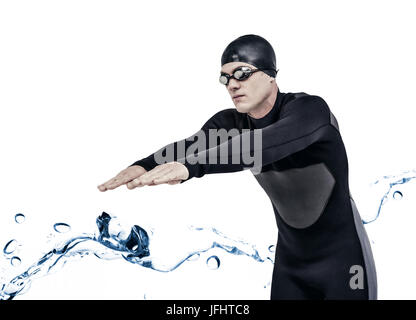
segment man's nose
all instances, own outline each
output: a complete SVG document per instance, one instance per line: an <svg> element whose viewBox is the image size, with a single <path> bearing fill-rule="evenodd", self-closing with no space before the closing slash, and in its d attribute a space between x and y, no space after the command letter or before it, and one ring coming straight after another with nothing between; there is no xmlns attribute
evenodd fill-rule
<svg viewBox="0 0 416 320"><path fill-rule="evenodd" d="M238 80L231 78L229 81L228 85L228 89L232 91L236 90L236 89L240 88L240 82Z"/></svg>

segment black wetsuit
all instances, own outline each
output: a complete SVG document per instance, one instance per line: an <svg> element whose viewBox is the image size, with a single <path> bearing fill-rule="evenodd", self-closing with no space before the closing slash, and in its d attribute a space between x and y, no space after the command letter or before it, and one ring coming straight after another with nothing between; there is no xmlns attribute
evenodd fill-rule
<svg viewBox="0 0 416 320"><path fill-rule="evenodd" d="M336 119L325 102L321 97L302 93L283 93L279 91L273 109L263 118L255 119L234 109L228 109L218 112L205 123L201 130L208 134L209 129L239 129L241 134L249 134L254 141L253 130L243 133L241 129L262 129L262 159L261 172L252 170L254 176L270 198L275 214L278 230L278 241L276 249L271 291L271 299L377 299L376 271L369 241L360 217L349 190L347 157ZM229 164L221 164L219 151L217 164L191 164L181 159L189 171L189 179L213 173L237 172L251 167L248 164L231 164L232 148L230 138L226 143L229 150L228 156ZM350 270L358 265L363 271L364 287L351 286L351 280L355 273ZM157 165L153 155L133 163L150 170ZM192 142L192 136L185 141L186 149ZM173 146L178 146L176 141Z"/></svg>

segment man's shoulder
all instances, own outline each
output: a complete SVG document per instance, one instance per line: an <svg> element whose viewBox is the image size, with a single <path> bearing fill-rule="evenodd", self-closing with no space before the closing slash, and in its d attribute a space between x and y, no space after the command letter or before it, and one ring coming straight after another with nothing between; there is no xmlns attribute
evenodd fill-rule
<svg viewBox="0 0 416 320"><path fill-rule="evenodd" d="M285 93L283 99L282 106L283 111L289 111L295 109L311 108L325 110L328 112L330 112L329 106L323 98L319 95L302 92L288 92L290 93Z"/></svg>
<svg viewBox="0 0 416 320"><path fill-rule="evenodd" d="M205 124L204 127L207 128L233 128L238 127L238 124L242 121L244 114L239 112L234 108L227 108L229 109L224 109L215 113Z"/></svg>
<svg viewBox="0 0 416 320"><path fill-rule="evenodd" d="M289 93L284 93L283 101L283 105L284 104L291 102L295 100L298 102L309 103L314 103L318 102L323 103L323 102L327 103L325 101L320 95L312 94L304 92L287 92Z"/></svg>
<svg viewBox="0 0 416 320"><path fill-rule="evenodd" d="M239 115L237 114L241 114L234 108L226 108L228 109L224 109L217 112L213 115L213 118L230 117L235 117Z"/></svg>

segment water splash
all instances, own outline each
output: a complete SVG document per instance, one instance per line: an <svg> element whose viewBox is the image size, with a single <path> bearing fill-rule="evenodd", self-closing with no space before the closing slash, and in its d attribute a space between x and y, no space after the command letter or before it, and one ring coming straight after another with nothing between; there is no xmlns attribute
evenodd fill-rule
<svg viewBox="0 0 416 320"><path fill-rule="evenodd" d="M373 222L379 218L381 211L383 207L388 201L392 192L393 192L392 198L396 200L402 199L403 195L401 191L395 190L397 186L406 184L416 178L416 170L409 170L411 171L406 171L398 175L383 176L382 178L375 181L371 186L378 186L385 190L387 189L382 196L378 206L377 212L374 218L369 220L362 220L363 224L367 224Z"/></svg>
<svg viewBox="0 0 416 320"><path fill-rule="evenodd" d="M195 261L199 259L200 258L200 254L198 253L196 253L194 254L187 259L187 261Z"/></svg>
<svg viewBox="0 0 416 320"><path fill-rule="evenodd" d="M167 262L163 254L159 257L155 255L152 246L152 239L153 231L148 232L139 226L135 225L129 230L121 227L115 218L104 212L95 220L99 231L95 234L83 234L70 238L59 244L53 244L54 248L46 253L36 262L31 265L27 270L11 279L5 279L5 272L1 271L0 286L0 300L9 300L28 291L33 280L45 276L62 267L68 262L80 257L93 256L103 260L122 259L131 263L160 272L171 272L184 263L198 260L202 254L216 247L234 255L244 255L262 263L266 261L274 263L273 258L269 255L277 250L275 245L269 245L261 255L255 246L240 240L230 239L215 228L204 228L191 226L188 229L201 235L204 240L210 240L196 246L191 240L192 246L185 254L175 256L173 262ZM400 175L392 176L384 176L372 184L382 186L383 192L375 218L367 221L363 220L364 224L371 223L378 218L383 207L389 199L399 200L403 198L403 193L397 190L397 186L405 184L416 178L416 171L407 171ZM3 249L4 257L9 260L12 269L18 267L22 261L17 249L20 245L15 238L6 243ZM221 263L219 256L213 255L206 260L207 267L213 270L217 270ZM61 222L53 225L54 230L61 235L71 231L71 225ZM15 221L20 224L25 220L25 216L19 213L15 217ZM264 285L265 289L270 286L270 281Z"/></svg>
<svg viewBox="0 0 416 320"><path fill-rule="evenodd" d="M177 258L173 264L168 264L152 256L149 236L145 229L135 225L127 232L123 230L114 232L114 226L118 221L104 211L96 220L98 234L84 234L70 238L45 254L25 271L4 284L0 284L0 300L10 300L28 290L33 280L42 277L63 266L71 259L90 255L107 260L122 258L131 263L161 272L171 272L187 261L197 260L202 253L214 248L220 248L231 254L248 256L259 262L272 261L269 257L262 259L256 248L243 241L237 241L230 239L214 228L197 228L190 226L190 230L201 232L216 236L215 241L204 247L192 250L186 254L184 258ZM220 261L216 255L207 259L208 268L218 269ZM10 240L3 251L8 254L12 253L11 246L15 240ZM11 259L17 265L22 261L16 256ZM60 226L65 225L60 222Z"/></svg>

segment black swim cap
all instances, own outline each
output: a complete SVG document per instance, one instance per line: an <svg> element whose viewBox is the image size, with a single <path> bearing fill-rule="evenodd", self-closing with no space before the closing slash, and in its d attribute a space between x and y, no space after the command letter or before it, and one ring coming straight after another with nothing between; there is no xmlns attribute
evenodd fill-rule
<svg viewBox="0 0 416 320"><path fill-rule="evenodd" d="M221 66L227 63L236 61L248 63L260 69L269 69L262 71L272 77L275 77L277 72L276 67L276 59L274 51L271 45L268 41L261 37L253 34L245 35L238 38L233 41L227 46L222 55L221 62Z"/></svg>

